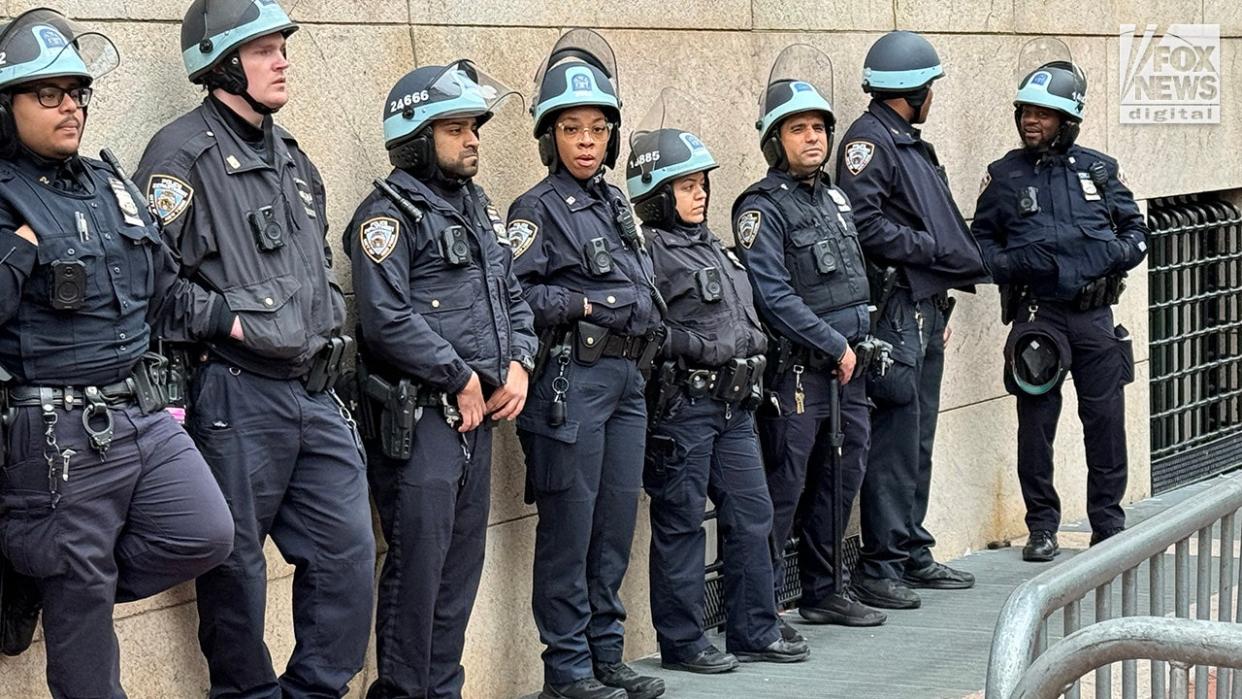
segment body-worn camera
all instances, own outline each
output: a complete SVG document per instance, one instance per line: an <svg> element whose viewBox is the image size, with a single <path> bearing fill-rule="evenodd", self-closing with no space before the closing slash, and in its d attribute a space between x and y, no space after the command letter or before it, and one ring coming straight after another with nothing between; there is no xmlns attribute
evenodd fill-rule
<svg viewBox="0 0 1242 699"><path fill-rule="evenodd" d="M609 274L613 270L612 258L605 239L601 237L590 239L583 247L583 256L592 275L601 276Z"/></svg>
<svg viewBox="0 0 1242 699"><path fill-rule="evenodd" d="M453 225L444 229L440 235L440 241L443 257L450 266L464 266L470 264L471 256L466 230L463 226Z"/></svg>
<svg viewBox="0 0 1242 699"><path fill-rule="evenodd" d="M1038 188L1033 186L1028 186L1019 191L1018 206L1019 213L1024 216L1031 215L1039 212Z"/></svg>
<svg viewBox="0 0 1242 699"><path fill-rule="evenodd" d="M723 294L723 290L719 268L713 267L708 267L695 272L695 280L697 288L701 297L704 302L711 303L719 302L722 298Z"/></svg>
<svg viewBox="0 0 1242 699"><path fill-rule="evenodd" d="M74 311L81 309L84 304L86 296L87 273L85 263L80 260L55 260L50 264L52 275L51 303L53 310Z"/></svg>
<svg viewBox="0 0 1242 699"><path fill-rule="evenodd" d="M274 251L284 246L283 229L276 221L274 210L271 206L265 206L247 213L247 218L259 250L265 252Z"/></svg>
<svg viewBox="0 0 1242 699"><path fill-rule="evenodd" d="M813 247L812 252L816 269L821 275L826 275L837 271L837 263L835 254L832 248L831 240L818 240Z"/></svg>

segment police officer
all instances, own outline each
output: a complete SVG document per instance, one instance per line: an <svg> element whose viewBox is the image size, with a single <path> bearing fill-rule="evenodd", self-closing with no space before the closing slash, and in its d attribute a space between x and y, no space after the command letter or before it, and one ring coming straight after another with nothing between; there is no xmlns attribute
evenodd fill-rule
<svg viewBox="0 0 1242 699"><path fill-rule="evenodd" d="M935 562L930 550L936 541L923 524L928 505L933 448L949 320L953 302L946 293L950 289L973 290L973 284L988 280L984 264L950 192L944 170L933 149L915 126L926 121L933 99L933 81L944 75L936 50L921 36L911 32L895 31L882 36L870 49L864 63L863 89L873 97L867 110L849 127L838 151L837 176L853 207L860 241L870 264L896 270L895 282L877 293L876 337L893 345L893 366L884 377L873 377L869 393L876 406L872 414L872 446L860 501L863 541L860 572L854 584L860 600L874 606L894 609L917 608L921 600L911 588L966 589L975 583L972 575Z"/></svg>
<svg viewBox="0 0 1242 699"><path fill-rule="evenodd" d="M1146 252L1144 220L1112 157L1075 144L1084 112L1086 79L1077 66L1065 59L1043 64L1023 78L1014 102L1014 119L1023 145L989 165L972 228L995 278L1016 315L1006 348L1006 386L1018 399L1018 474L1027 511L1026 524L1031 534L1022 556L1027 561L1050 561L1058 552L1056 534L1060 521L1060 502L1053 483L1053 444L1062 404L1060 369L1047 383L1016 381L1054 363L1072 373L1084 432L1088 470L1087 505L1094 545L1123 529L1125 520L1120 503L1128 481L1123 386L1134 379L1130 336L1121 325L1115 326L1110 305L1118 301L1123 274L1140 263ZM1040 333L1052 337L1058 353L1043 359L1027 351Z"/></svg>
<svg viewBox="0 0 1242 699"><path fill-rule="evenodd" d="M618 592L629 561L641 480L646 421L643 369L649 367L660 345L661 302L653 284L650 258L621 192L603 180L604 169L614 165L619 145L620 107L613 54L604 38L581 28L563 35L538 73L532 110L541 158L549 175L512 203L507 223L515 270L534 313L541 341L539 366L529 401L517 424L527 461L527 490L538 511L533 579L533 614L544 645L545 699L652 699L665 691L662 679L638 676L622 659L625 610Z"/></svg>
<svg viewBox="0 0 1242 699"><path fill-rule="evenodd" d="M0 550L18 575L30 578L42 599L48 687L54 697L121 697L119 649L112 622L114 603L146 598L208 570L228 557L234 529L225 501L192 440L162 408L164 360L147 351L153 324L161 313L177 313L202 295L178 279L176 260L160 240L158 227L120 167L78 155L96 75L116 66L115 46L102 34L85 31L51 9L24 12L0 32L0 110L0 363L12 375L0 392L4 401L0 445L9 449L0 478ZM12 610L21 632L4 650L12 655L30 644L35 609ZM10 575L5 596L18 592Z"/></svg>
<svg viewBox="0 0 1242 699"><path fill-rule="evenodd" d="M797 662L810 655L806 643L783 640L775 606L768 542L773 514L755 431L753 410L759 402L767 342L753 305L750 285L740 261L723 247L706 225L709 190L708 173L718 166L704 145L691 133L661 125L668 119L650 117L643 122L662 124L631 136L631 154L627 167L627 189L649 241L658 286L668 304L667 339L660 369L648 389L653 401L643 485L651 497L650 587L652 612L664 668L714 674L734 669L740 661ZM703 633L705 535L702 526L708 496L716 506L723 542L727 654L714 647ZM663 116L667 102L662 95L652 112Z"/></svg>
<svg viewBox="0 0 1242 699"><path fill-rule="evenodd" d="M385 103L384 133L393 171L387 176L387 190L373 192L359 205L342 243L351 260L361 331L360 393L367 436L369 478L389 548L380 578L377 620L378 677L368 693L369 699L405 697L460 697L464 678L461 660L466 628L482 571L489 508L492 419L512 419L522 411L536 347L532 315L512 271L504 225L483 190L472 182L479 165L479 127L491 118L494 103L511 93L464 59L445 66L423 66L397 81Z"/></svg>
<svg viewBox="0 0 1242 699"><path fill-rule="evenodd" d="M182 24L183 59L191 81L209 90L203 104L159 130L146 148L138 175L163 219L166 239L182 258L182 276L201 290L199 300L165 331L167 339L192 343L197 368L190 386L187 425L230 502L237 532L233 554L224 564L198 579L199 643L208 661L212 696L280 697L339 696L363 662L368 639L375 554L362 449L351 419L330 388L351 342L339 335L345 317L343 296L333 277L326 235L324 188L319 173L291 135L273 124L272 115L287 102L285 38L298 28L273 0L194 0ZM278 681L263 639L267 584L263 543L269 534L295 571L293 587L295 651Z"/></svg>
<svg viewBox="0 0 1242 699"><path fill-rule="evenodd" d="M769 393L758 424L775 516L770 543L776 582L782 581L785 544L797 523L802 596L798 608L808 623L872 626L884 623L886 616L855 601L848 589L848 570L834 570L834 551L842 536L838 526L851 506L863 477L869 434L865 378L854 379L857 361L853 346L865 340L869 327L867 279L848 200L822 169L829 154L834 120L831 104L831 69L827 57L807 45L786 47L774 64L760 104L759 132L761 148L769 167L765 176L742 193L733 206L734 233L754 289L755 306L774 337L769 353ZM833 392L838 392L845 439L837 458L832 427ZM840 492L834 488L832 469L840 469ZM790 639L801 638L789 627L784 634Z"/></svg>

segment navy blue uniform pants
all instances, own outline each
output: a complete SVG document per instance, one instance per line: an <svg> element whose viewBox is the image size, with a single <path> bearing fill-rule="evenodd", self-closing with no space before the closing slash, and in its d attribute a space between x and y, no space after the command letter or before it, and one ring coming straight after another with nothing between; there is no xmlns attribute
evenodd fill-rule
<svg viewBox="0 0 1242 699"><path fill-rule="evenodd" d="M388 549L379 579L376 626L379 677L368 693L368 699L430 698L460 698L465 675L461 663L466 630L483 569L489 508L492 426L490 421L464 436L447 424L440 410L424 409L415 429L410 458L398 461L382 455L377 439L368 444L368 474Z"/></svg>
<svg viewBox="0 0 1242 699"><path fill-rule="evenodd" d="M1100 533L1125 526L1125 515L1120 503L1126 489L1128 470L1124 408L1124 385L1133 380L1132 341L1118 337L1111 310L1107 307L1085 312L1073 311L1059 305L1042 304L1037 311L1040 319L1060 329L1069 341L1072 357L1071 372L1078 401L1078 412L1083 428L1087 467L1087 512L1093 531ZM1053 482L1053 446L1062 405L1061 383L1043 396L1032 396L1018 390L1010 383L1011 392L1017 395L1018 434L1018 476L1027 511L1026 523L1029 530L1057 531L1061 518L1060 501ZM1011 333L1020 330L1022 323L1016 322Z"/></svg>
<svg viewBox="0 0 1242 699"><path fill-rule="evenodd" d="M843 526L863 480L870 441L866 382L861 376L840 387L843 441L841 464L842 492L833 492L833 463L830 422L830 392L836 379L829 369L815 371L805 370L801 375L804 411L799 415L795 396L800 376L791 370L776 377L770 388L779 397L779 416L771 406L765 406L757 423L767 472L767 481L774 510L774 524L769 544L774 573L774 585L778 587L784 578L783 555L786 543L796 527L800 541L799 562L803 606L815 606L849 586L849 570L833 571L833 551L843 533L834 527L839 509Z"/></svg>
<svg viewBox="0 0 1242 699"><path fill-rule="evenodd" d="M0 477L0 547L18 572L36 579L42 594L48 684L53 697L126 697L120 685L119 649L113 627L113 604L145 598L194 577L225 560L233 543L233 525L224 498L189 436L163 410L146 416L133 406L109 408L115 436L103 457L89 446L80 411L54 410L56 448L77 452L69 458L68 477L58 483L59 498L55 502L49 488L49 469L45 454L46 424L38 407L18 408L9 430L9 458ZM92 425L103 423L97 415Z"/></svg>
<svg viewBox="0 0 1242 699"><path fill-rule="evenodd" d="M945 314L931 298L914 304L907 289L897 289L875 329L875 336L892 344L894 363L885 377L870 381L870 394L875 406L871 416L872 446L861 491L860 508L863 547L860 574L870 578L900 579L905 570L924 568L934 562L931 550L936 540L924 526L932 476L932 459L943 375Z"/></svg>
<svg viewBox="0 0 1242 699"><path fill-rule="evenodd" d="M612 664L622 661L625 611L619 592L629 561L642 476L646 427L644 379L632 360L604 357L590 367L571 360L565 368L567 419L558 427L548 425L553 393L550 384L561 368L552 360L539 378L517 425L526 457L528 489L538 510L532 597L533 615L544 646L545 682L559 686L593 676L592 664Z"/></svg>
<svg viewBox="0 0 1242 699"><path fill-rule="evenodd" d="M711 645L704 633L705 532L702 527L708 497L715 504L722 541L723 570L727 649L734 651L760 650L780 638L774 598L769 542L772 523L772 505L767 488L752 411L726 407L724 403L711 399L691 400L681 391L649 432L643 484L651 499L650 589L653 621L664 662L685 661Z"/></svg>
<svg viewBox="0 0 1242 699"><path fill-rule="evenodd" d="M356 435L329 393L308 394L299 380L275 380L245 372L218 361L201 366L192 386L188 426L230 505L237 534L229 560L198 579L199 643L210 667L211 697L291 699L340 696L362 666L369 638L375 554L364 461ZM293 586L293 620L296 645L283 675L277 680L264 639L267 580L263 544L269 534L285 559L295 567Z"/></svg>

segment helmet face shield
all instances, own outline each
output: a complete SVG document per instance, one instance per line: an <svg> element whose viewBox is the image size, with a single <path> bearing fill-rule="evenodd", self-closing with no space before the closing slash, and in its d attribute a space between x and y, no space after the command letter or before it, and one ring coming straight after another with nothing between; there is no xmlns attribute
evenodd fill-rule
<svg viewBox="0 0 1242 699"><path fill-rule="evenodd" d="M1015 81L1019 86L1013 105L1020 109L1022 105L1034 105L1054 110L1075 121L1080 121L1084 118L1087 84L1085 74L1073 61L1072 54L1064 42L1054 37L1038 37L1026 43L1020 52L1015 72Z"/></svg>
<svg viewBox="0 0 1242 699"><path fill-rule="evenodd" d="M678 91L665 87L630 137L630 153L626 169L626 185L631 201L642 199L656 191L663 185L681 177L698 172L705 172L717 168L717 163L697 136L682 128L697 128L698 122L690 105L677 98Z"/></svg>
<svg viewBox="0 0 1242 699"><path fill-rule="evenodd" d="M0 89L47 78L62 77L80 77L90 83L109 73L119 65L120 59L115 44L104 34L87 28L52 10L41 8L26 12L13 20L0 31L0 53L5 57L0 69Z"/></svg>
<svg viewBox="0 0 1242 699"><path fill-rule="evenodd" d="M610 121L619 125L621 102L616 70L615 56L609 44L602 36L588 29L573 29L559 39L537 72L535 79L531 111L535 121L534 135L538 136L547 129L549 118L558 111L579 106L597 106L604 110Z"/></svg>
<svg viewBox="0 0 1242 699"><path fill-rule="evenodd" d="M449 64L428 80L421 80L417 70L410 73L393 88L386 103L384 115L385 140L389 147L396 142L417 132L434 120L458 117L477 117L480 125L489 119L499 104L517 92L479 69L468 60L462 59Z"/></svg>
<svg viewBox="0 0 1242 699"><path fill-rule="evenodd" d="M767 139L774 127L787 116L806 111L820 111L825 113L826 125L831 126L835 120L832 105L834 94L832 61L820 50L805 44L796 44L785 48L774 62L767 82L759 100L759 112L755 127L759 130L761 142Z"/></svg>

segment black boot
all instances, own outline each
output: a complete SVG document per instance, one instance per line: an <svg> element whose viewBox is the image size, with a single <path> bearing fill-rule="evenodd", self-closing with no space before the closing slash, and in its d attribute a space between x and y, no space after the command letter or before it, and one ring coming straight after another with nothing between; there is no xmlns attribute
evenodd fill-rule
<svg viewBox="0 0 1242 699"><path fill-rule="evenodd" d="M1055 533L1043 530L1036 530L1031 532L1029 539L1022 552L1023 561L1034 562L1050 562L1059 552L1059 547Z"/></svg>
<svg viewBox="0 0 1242 699"><path fill-rule="evenodd" d="M860 627L878 626L886 622L887 616L883 613L866 606L855 600L849 592L843 595L832 594L820 603L799 607L799 613L808 622L814 624L831 624Z"/></svg>
<svg viewBox="0 0 1242 699"><path fill-rule="evenodd" d="M788 642L781 638L762 649L753 651L736 651L735 654L740 662L763 662L786 663L801 662L809 656L809 648L805 642Z"/></svg>
<svg viewBox="0 0 1242 699"><path fill-rule="evenodd" d="M595 677L606 686L624 690L629 699L653 699L662 695L665 690L665 682L659 678L638 675L634 670L624 663L618 663L610 665L594 665Z"/></svg>
<svg viewBox="0 0 1242 699"><path fill-rule="evenodd" d="M626 699L627 695L623 690L607 687L594 678L586 678L567 685L557 686L545 685L538 699Z"/></svg>
<svg viewBox="0 0 1242 699"><path fill-rule="evenodd" d="M697 654L684 660L671 662L663 661L661 666L666 669L684 671L701 674L717 674L727 672L736 668L740 661L732 654L724 653L712 645Z"/></svg>

